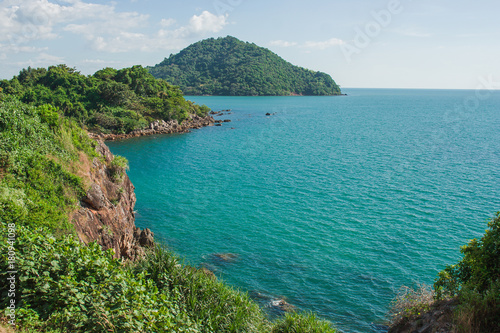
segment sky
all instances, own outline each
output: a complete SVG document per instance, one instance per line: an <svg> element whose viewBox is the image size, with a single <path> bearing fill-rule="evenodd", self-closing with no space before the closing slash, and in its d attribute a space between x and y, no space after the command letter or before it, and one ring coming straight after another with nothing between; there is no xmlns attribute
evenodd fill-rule
<svg viewBox="0 0 500 333"><path fill-rule="evenodd" d="M268 48L293 64L330 74L341 87L385 88L468 89L500 89L500 1L496 0L299 0L184 0L180 1L160 0L135 0L113 1L87 0L1 0L0 5L0 79L10 79L25 67L46 67L59 64L66 64L87 75L106 67L123 68L135 65L152 66L193 43L206 38L231 36Z"/></svg>

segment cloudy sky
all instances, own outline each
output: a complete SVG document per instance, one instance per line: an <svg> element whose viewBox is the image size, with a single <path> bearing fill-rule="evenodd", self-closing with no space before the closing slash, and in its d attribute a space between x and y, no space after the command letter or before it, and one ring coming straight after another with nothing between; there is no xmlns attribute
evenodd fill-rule
<svg viewBox="0 0 500 333"><path fill-rule="evenodd" d="M475 89L486 81L500 89L500 53L500 1L496 0L307 0L266 0L135 0L113 1L89 0L1 0L0 5L0 79L10 78L26 66L43 67L63 63L76 68L86 75L105 67L123 68L137 64L154 65L192 43L205 38L230 35L268 48L294 64L329 73L342 87Z"/></svg>

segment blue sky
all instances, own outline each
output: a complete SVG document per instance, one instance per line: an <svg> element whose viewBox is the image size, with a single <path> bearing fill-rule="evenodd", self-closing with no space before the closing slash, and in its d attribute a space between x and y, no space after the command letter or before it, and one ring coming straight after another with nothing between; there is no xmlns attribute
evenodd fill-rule
<svg viewBox="0 0 500 333"><path fill-rule="evenodd" d="M86 75L105 67L121 68L139 64L146 66L157 64L164 58L201 39L231 35L267 48L294 64L328 73L343 87L403 88L500 89L500 2L491 0L470 1L462 0L369 0L308 0L267 1L259 0L186 0L182 1L146 0L106 1L96 0L4 0L0 2L0 79L10 78L26 66L43 67L63 63L76 68Z"/></svg>

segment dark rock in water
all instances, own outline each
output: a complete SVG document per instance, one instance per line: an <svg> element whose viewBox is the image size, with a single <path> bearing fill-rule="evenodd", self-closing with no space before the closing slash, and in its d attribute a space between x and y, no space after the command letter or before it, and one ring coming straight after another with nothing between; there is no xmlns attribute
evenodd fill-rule
<svg viewBox="0 0 500 333"><path fill-rule="evenodd" d="M296 311L296 307L286 301L286 297L277 297L268 295L255 291L251 291L250 294L251 298L255 300L263 306L263 307L268 308L271 314L280 316L284 312Z"/></svg>
<svg viewBox="0 0 500 333"><path fill-rule="evenodd" d="M153 232L149 229L148 228L141 230L138 228L134 231L135 235L135 238L139 240L139 244L144 247L153 247L155 243L154 240L154 236Z"/></svg>
<svg viewBox="0 0 500 333"><path fill-rule="evenodd" d="M238 254L230 253L215 253L217 254L213 254L213 257L218 260L224 262L232 262L238 259Z"/></svg>
<svg viewBox="0 0 500 333"><path fill-rule="evenodd" d="M231 120L230 119L226 119L222 122L228 123L226 122L231 122Z"/></svg>
<svg viewBox="0 0 500 333"><path fill-rule="evenodd" d="M222 126L222 124L220 123L215 123L215 126Z"/></svg>
<svg viewBox="0 0 500 333"><path fill-rule="evenodd" d="M282 311L287 312L293 311L297 308L296 307L288 303L282 298L283 299L277 299L271 300L271 301L270 305Z"/></svg>
<svg viewBox="0 0 500 333"><path fill-rule="evenodd" d="M271 116L271 113L266 113L266 116Z"/></svg>
<svg viewBox="0 0 500 333"><path fill-rule="evenodd" d="M218 124L216 123L221 123L224 121L220 120L215 120L214 123Z"/></svg>

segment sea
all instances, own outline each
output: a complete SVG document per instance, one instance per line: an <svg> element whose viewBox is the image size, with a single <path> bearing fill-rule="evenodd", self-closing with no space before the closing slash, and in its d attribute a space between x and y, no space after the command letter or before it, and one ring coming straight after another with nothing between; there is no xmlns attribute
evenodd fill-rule
<svg viewBox="0 0 500 333"><path fill-rule="evenodd" d="M313 312L330 322L342 332L385 332L391 304L401 288L433 284L438 272L461 258L460 246L483 235L488 222L500 208L500 91L448 90L342 89L347 96L310 97L221 97L185 96L188 100L209 106L213 111L226 110L214 118L231 121L181 134L149 136L108 143L112 152L126 157L130 164L129 176L136 188L136 224L142 228L149 228L188 264L209 269L228 284L248 293L261 304L271 317L280 315L281 309L274 306L281 300L301 311Z"/></svg>

